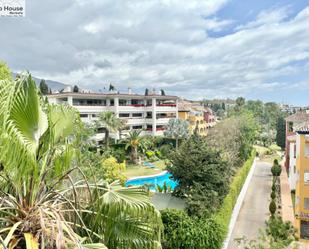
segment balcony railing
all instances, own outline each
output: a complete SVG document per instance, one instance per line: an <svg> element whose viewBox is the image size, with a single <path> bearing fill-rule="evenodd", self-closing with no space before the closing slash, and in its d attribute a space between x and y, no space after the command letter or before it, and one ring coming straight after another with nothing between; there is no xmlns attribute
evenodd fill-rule
<svg viewBox="0 0 309 249"><path fill-rule="evenodd" d="M118 106L123 106L136 107L145 107L145 105L143 104L122 104Z"/></svg>
<svg viewBox="0 0 309 249"><path fill-rule="evenodd" d="M155 106L168 107L176 107L176 104L158 104Z"/></svg>
<svg viewBox="0 0 309 249"><path fill-rule="evenodd" d="M163 131L166 129L163 127L160 127L156 128L156 131ZM146 128L146 131L151 131L154 129L150 128Z"/></svg>

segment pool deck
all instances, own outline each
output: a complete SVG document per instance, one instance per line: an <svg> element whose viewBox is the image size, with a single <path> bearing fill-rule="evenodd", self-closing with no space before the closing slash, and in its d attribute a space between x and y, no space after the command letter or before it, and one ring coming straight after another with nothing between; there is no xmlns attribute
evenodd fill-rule
<svg viewBox="0 0 309 249"><path fill-rule="evenodd" d="M128 178L127 181L132 180L140 179L144 179L156 177L163 175L169 172L165 170L165 171L160 172L159 174L149 175L134 177Z"/></svg>

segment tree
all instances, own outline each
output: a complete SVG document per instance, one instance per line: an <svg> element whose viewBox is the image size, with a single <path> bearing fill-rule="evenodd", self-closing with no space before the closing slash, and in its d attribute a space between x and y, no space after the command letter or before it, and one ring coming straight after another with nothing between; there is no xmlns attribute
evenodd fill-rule
<svg viewBox="0 0 309 249"><path fill-rule="evenodd" d="M130 248L145 249L160 248L160 234L161 226L160 217L149 200L147 193L140 188L121 188L114 189L102 180L89 179L81 173L79 165L80 139L77 130L81 122L78 114L72 107L65 105L50 105L42 100L38 94L38 90L30 75L23 75L15 81L0 81L0 113L2 121L0 125L0 160L2 165L0 187L0 214L2 222L2 246L7 247L28 248L46 248L106 248L105 244L109 249L123 248Z"/></svg>
<svg viewBox="0 0 309 249"><path fill-rule="evenodd" d="M0 80L12 80L12 77L11 72L6 63L5 62L1 62L0 60Z"/></svg>
<svg viewBox="0 0 309 249"><path fill-rule="evenodd" d="M49 93L49 89L47 84L46 83L44 79L41 79L39 86L40 92L44 95L45 95Z"/></svg>
<svg viewBox="0 0 309 249"><path fill-rule="evenodd" d="M217 148L223 151L223 156L229 163L231 167L235 169L242 165L244 161L248 159L250 155L253 145L258 134L259 126L252 114L249 112L244 111L228 118L223 120L210 130L208 135L206 139L209 145L215 148Z"/></svg>
<svg viewBox="0 0 309 249"><path fill-rule="evenodd" d="M131 150L131 161L135 164L137 164L138 153L138 149L142 144L142 139L140 135L142 131L143 130L132 130L134 131L130 131L126 141L126 149L130 148Z"/></svg>
<svg viewBox="0 0 309 249"><path fill-rule="evenodd" d="M109 136L110 132L117 132L122 128L124 127L124 122L116 116L113 112L109 111L104 112L100 113L99 118L97 124L97 126L101 126L105 128L105 138L106 148L110 147L109 146Z"/></svg>
<svg viewBox="0 0 309 249"><path fill-rule="evenodd" d="M73 90L74 93L78 93L79 91L79 89L77 85L74 85Z"/></svg>
<svg viewBox="0 0 309 249"><path fill-rule="evenodd" d="M109 87L109 91L112 92L110 91L115 91L117 89L113 86L115 85L110 84Z"/></svg>
<svg viewBox="0 0 309 249"><path fill-rule="evenodd" d="M207 145L204 139L197 135L193 135L178 148L180 149L171 155L171 166L166 167L172 173L173 177L178 183L176 190L179 194L188 196L187 202L189 214L201 216L205 210L213 211L219 207L228 191L229 185L230 168L225 160L222 159L221 152Z"/></svg>
<svg viewBox="0 0 309 249"><path fill-rule="evenodd" d="M283 149L285 148L286 132L286 124L284 119L283 116L281 116L277 119L277 123L276 128L277 128L276 137L276 141L277 145Z"/></svg>
<svg viewBox="0 0 309 249"><path fill-rule="evenodd" d="M164 133L165 136L168 137L172 138L176 140L176 149L178 149L179 143L179 139L189 138L189 125L188 121L179 119L170 119L166 127L166 129Z"/></svg>
<svg viewBox="0 0 309 249"><path fill-rule="evenodd" d="M244 107L245 103L245 98L241 97L238 97L236 100L235 112L236 111L238 112Z"/></svg>

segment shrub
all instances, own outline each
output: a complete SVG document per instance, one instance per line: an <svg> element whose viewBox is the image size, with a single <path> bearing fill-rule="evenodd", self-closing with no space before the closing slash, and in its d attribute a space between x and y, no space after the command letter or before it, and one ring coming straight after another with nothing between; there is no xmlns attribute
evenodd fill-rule
<svg viewBox="0 0 309 249"><path fill-rule="evenodd" d="M147 152L145 153L148 159L149 159L155 156L155 152L153 151L147 150L149 151L145 151Z"/></svg>
<svg viewBox="0 0 309 249"><path fill-rule="evenodd" d="M162 193L163 193L163 187L161 187L161 186L157 184L156 187L157 192Z"/></svg>
<svg viewBox="0 0 309 249"><path fill-rule="evenodd" d="M276 194L273 190L271 193L271 198L273 201L276 197Z"/></svg>
<svg viewBox="0 0 309 249"><path fill-rule="evenodd" d="M125 180L126 182L126 177L121 173L125 170L126 166L125 163L118 163L116 158L114 157L110 157L106 159L105 158L102 162L102 166L103 170L104 171L103 176L106 181L110 183L115 181L118 180L119 180L121 184L124 184Z"/></svg>
<svg viewBox="0 0 309 249"><path fill-rule="evenodd" d="M274 216L275 213L277 208L276 205L275 201L273 200L272 200L269 205L269 210L271 214L271 216Z"/></svg>
<svg viewBox="0 0 309 249"><path fill-rule="evenodd" d="M111 152L113 156L117 159L118 162L123 162L127 159L126 156L126 152L125 150L120 148L121 149L116 149Z"/></svg>
<svg viewBox="0 0 309 249"><path fill-rule="evenodd" d="M222 237L222 233L219 226L214 219L199 219L188 216L184 211L173 210L165 210L161 212L162 219L164 226L164 237L162 243L163 249L183 249L187 248L202 249L219 249L221 246L221 242L224 238Z"/></svg>
<svg viewBox="0 0 309 249"><path fill-rule="evenodd" d="M276 191L276 187L274 181L272 187L272 192L275 192Z"/></svg>
<svg viewBox="0 0 309 249"><path fill-rule="evenodd" d="M267 227L266 228L266 233L271 236L274 240L275 241L285 242L285 246L287 246L293 241L296 239L296 231L291 222L283 222L282 218L277 216L275 216L271 218L266 223Z"/></svg>
<svg viewBox="0 0 309 249"><path fill-rule="evenodd" d="M273 176L280 176L282 170L280 165L276 165L276 164L272 166L271 171Z"/></svg>
<svg viewBox="0 0 309 249"><path fill-rule="evenodd" d="M155 151L155 155L159 158L163 157L162 156L162 155L160 151Z"/></svg>
<svg viewBox="0 0 309 249"><path fill-rule="evenodd" d="M150 150L147 150L149 151L145 151L147 152L145 153L148 160L152 162L156 161L157 160L159 159L157 158L155 152Z"/></svg>
<svg viewBox="0 0 309 249"><path fill-rule="evenodd" d="M278 159L274 159L273 165L274 164L275 165L279 165Z"/></svg>
<svg viewBox="0 0 309 249"><path fill-rule="evenodd" d="M160 151L162 157L164 158L168 158L171 153L171 151L172 153L174 149L173 145L169 144L165 144L163 145L159 148L159 152Z"/></svg>

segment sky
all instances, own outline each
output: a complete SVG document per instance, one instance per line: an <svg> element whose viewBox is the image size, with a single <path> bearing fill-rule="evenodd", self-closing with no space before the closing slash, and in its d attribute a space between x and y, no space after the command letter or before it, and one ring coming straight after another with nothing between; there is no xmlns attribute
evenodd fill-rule
<svg viewBox="0 0 309 249"><path fill-rule="evenodd" d="M0 60L6 61L13 72L28 70L35 76L71 84L77 84L83 88L96 90L103 89L111 82L121 91L125 92L129 87L138 93L143 93L146 88L165 89L166 93L192 99L237 97L242 96L248 99L258 99L298 105L309 105L309 2L304 0L190 0L45 0L26 0L26 18L0 17Z"/></svg>

